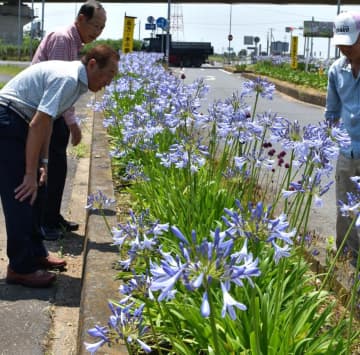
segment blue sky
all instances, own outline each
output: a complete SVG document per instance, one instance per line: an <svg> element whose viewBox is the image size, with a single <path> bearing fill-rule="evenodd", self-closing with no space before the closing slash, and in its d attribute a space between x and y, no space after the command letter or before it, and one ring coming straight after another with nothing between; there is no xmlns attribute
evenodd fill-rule
<svg viewBox="0 0 360 355"><path fill-rule="evenodd" d="M173 15L173 22L177 23L178 31L172 35L176 40L187 41L207 41L212 43L216 52L222 52L228 48L229 44L227 39L230 32L234 36L230 46L237 52L241 49L246 47L244 43L244 36L258 36L263 50L267 48L267 39L272 34L274 41L290 41L290 34L285 32L285 27L302 27L304 21L311 21L313 16L315 21L333 21L337 13L337 5L269 5L235 4L231 6L227 4L177 4L170 9ZM103 3L108 15L106 27L100 38L109 38L116 39L122 37L124 15L137 17L134 38L139 39L149 36L150 32L145 30L145 24L149 16L167 18L167 3L159 4L131 3ZM57 28L72 23L82 2L78 3L59 3L45 4L45 18L44 25L45 31L51 31ZM313 38L313 52L317 56L327 57L329 47L330 49L330 56L334 56L334 45L325 38ZM304 41L301 30L294 30L293 34L299 36L299 54L304 53ZM360 11L360 6L345 6L341 6L341 11ZM41 19L42 13L42 3L34 3L35 12Z"/></svg>

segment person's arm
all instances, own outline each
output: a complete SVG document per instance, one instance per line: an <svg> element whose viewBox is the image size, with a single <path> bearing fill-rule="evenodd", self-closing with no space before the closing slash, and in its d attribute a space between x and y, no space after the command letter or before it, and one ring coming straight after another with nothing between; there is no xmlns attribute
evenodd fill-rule
<svg viewBox="0 0 360 355"><path fill-rule="evenodd" d="M339 97L336 85L337 75L340 75L332 66L329 70L328 79L327 93L326 100L325 115L325 119L332 124L337 124L340 118L342 105L340 97Z"/></svg>
<svg viewBox="0 0 360 355"><path fill-rule="evenodd" d="M33 204L37 196L39 164L41 159L46 159L52 130L52 118L48 115L39 111L37 111L32 119L30 123L26 143L25 160L25 173L23 181L15 190L15 198L22 202L28 198L30 198L30 204ZM40 184L44 182L45 179L46 169L41 169Z"/></svg>
<svg viewBox="0 0 360 355"><path fill-rule="evenodd" d="M73 146L75 146L79 144L82 138L82 134L81 129L78 122L77 121L75 113L75 107L73 106L63 114L66 125L68 126L71 134L71 142Z"/></svg>

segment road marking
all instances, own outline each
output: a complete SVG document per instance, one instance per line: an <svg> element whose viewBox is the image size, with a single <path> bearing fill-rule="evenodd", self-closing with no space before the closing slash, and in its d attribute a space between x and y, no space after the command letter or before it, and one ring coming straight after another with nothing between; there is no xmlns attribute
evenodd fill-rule
<svg viewBox="0 0 360 355"><path fill-rule="evenodd" d="M220 71L226 74L231 75L232 73L223 69L219 69Z"/></svg>
<svg viewBox="0 0 360 355"><path fill-rule="evenodd" d="M211 81L215 81L216 79L216 77L215 76L211 76L209 75L205 77L204 80Z"/></svg>

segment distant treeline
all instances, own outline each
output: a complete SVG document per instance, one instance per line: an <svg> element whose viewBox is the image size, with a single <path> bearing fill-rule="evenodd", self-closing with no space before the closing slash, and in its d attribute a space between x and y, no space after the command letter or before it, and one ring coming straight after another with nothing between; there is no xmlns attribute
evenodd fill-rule
<svg viewBox="0 0 360 355"><path fill-rule="evenodd" d="M24 37L22 45L19 47L18 45L2 43L0 38L0 60L11 60L30 61L37 48L40 43L40 39L33 39L30 42L30 37ZM106 44L110 46L116 50L121 50L122 46L122 39L117 40L112 39L108 39L104 40L98 40L84 46L81 55L94 46L98 44ZM141 48L141 41L137 40L134 40L134 51L139 51Z"/></svg>

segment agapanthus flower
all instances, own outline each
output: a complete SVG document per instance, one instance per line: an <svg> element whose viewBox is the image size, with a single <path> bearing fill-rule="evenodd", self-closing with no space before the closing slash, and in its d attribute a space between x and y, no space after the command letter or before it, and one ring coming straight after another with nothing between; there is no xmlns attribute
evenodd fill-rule
<svg viewBox="0 0 360 355"><path fill-rule="evenodd" d="M107 327L99 326L95 326L95 327L88 330L88 334L93 337L100 338L101 338L98 342L94 343L92 343L84 342L85 347L87 351L88 351L92 354L95 354L99 349L101 347L106 343L107 343L111 342L108 336L109 335L109 331Z"/></svg>
<svg viewBox="0 0 360 355"><path fill-rule="evenodd" d="M84 342L85 347L88 352L92 355L94 354L107 342L102 339L95 343L92 343Z"/></svg>
<svg viewBox="0 0 360 355"><path fill-rule="evenodd" d="M275 252L274 257L275 263L278 264L281 258L288 257L291 255L290 250L290 248L288 244L284 244L286 245L283 247L279 246L273 239L272 243Z"/></svg>
<svg viewBox="0 0 360 355"><path fill-rule="evenodd" d="M86 209L97 210L102 210L113 205L116 201L114 198L110 198L105 195L102 191L98 190L97 192L89 195L87 199L87 202Z"/></svg>
<svg viewBox="0 0 360 355"><path fill-rule="evenodd" d="M260 94L261 97L266 98L272 100L274 92L275 92L275 85L267 80L260 77L257 77L255 80L251 80L245 81L243 85L244 91L247 91L248 93L255 92L256 94Z"/></svg>
<svg viewBox="0 0 360 355"><path fill-rule="evenodd" d="M125 306L115 305L110 301L108 304L112 314L110 315L107 327L96 326L88 331L89 335L94 337L101 338L101 340L93 344L85 343L86 349L93 354L103 345L106 343L110 343L115 336L131 345L133 338L141 349L147 353L151 351L151 347L141 340L141 338L147 331L148 327L143 325L143 321L142 312L144 308L144 303L137 308L133 308L133 302Z"/></svg>
<svg viewBox="0 0 360 355"><path fill-rule="evenodd" d="M203 294L202 302L201 307L201 314L204 318L209 317L210 313L210 307L208 299L208 294L206 290Z"/></svg>
<svg viewBox="0 0 360 355"><path fill-rule="evenodd" d="M359 193L347 192L347 204L343 201L339 200L338 203L338 207L339 205L340 212L343 216L352 218L356 218L355 225L357 228L360 227L360 195Z"/></svg>
<svg viewBox="0 0 360 355"><path fill-rule="evenodd" d="M195 231L190 238L185 236L177 227L173 226L171 229L181 241L180 246L181 255L173 256L168 253L164 253L160 263L151 262L151 270L152 280L150 288L153 292L160 291L158 298L160 302L168 297L168 293L176 289L177 282L183 284L188 291L191 292L197 289L203 288L203 299L200 310L202 316L206 317L210 315L210 308L208 298L208 288L220 286L220 282L228 285L232 284L236 287L243 287L245 279L253 286L252 278L259 276L258 259L254 260L251 253L244 255L247 251L246 249L241 250L243 254L234 253L234 244L233 239L228 237L217 228L210 235L208 240L202 240L198 245ZM224 299L228 310L233 316L231 296L229 296L229 288L224 295ZM189 244L189 240L194 241L194 245Z"/></svg>
<svg viewBox="0 0 360 355"><path fill-rule="evenodd" d="M126 245L127 249L127 254L128 258L120 260L120 265L127 269L128 269L137 257L156 252L159 246L159 242L158 237L162 235L163 233L168 231L169 224L162 224L155 221L151 221L149 217L149 211L146 210L137 215L132 211L130 211L130 219L125 223L120 223L115 227L112 228L112 235L115 246L116 245L123 249Z"/></svg>
<svg viewBox="0 0 360 355"><path fill-rule="evenodd" d="M227 312L231 318L231 319L235 320L236 318L236 314L234 308L235 307L236 307L241 310L245 311L247 308L245 305L237 301L229 294L228 289L228 284L221 282L221 288L223 296L223 305L221 314L224 319L225 316Z"/></svg>

